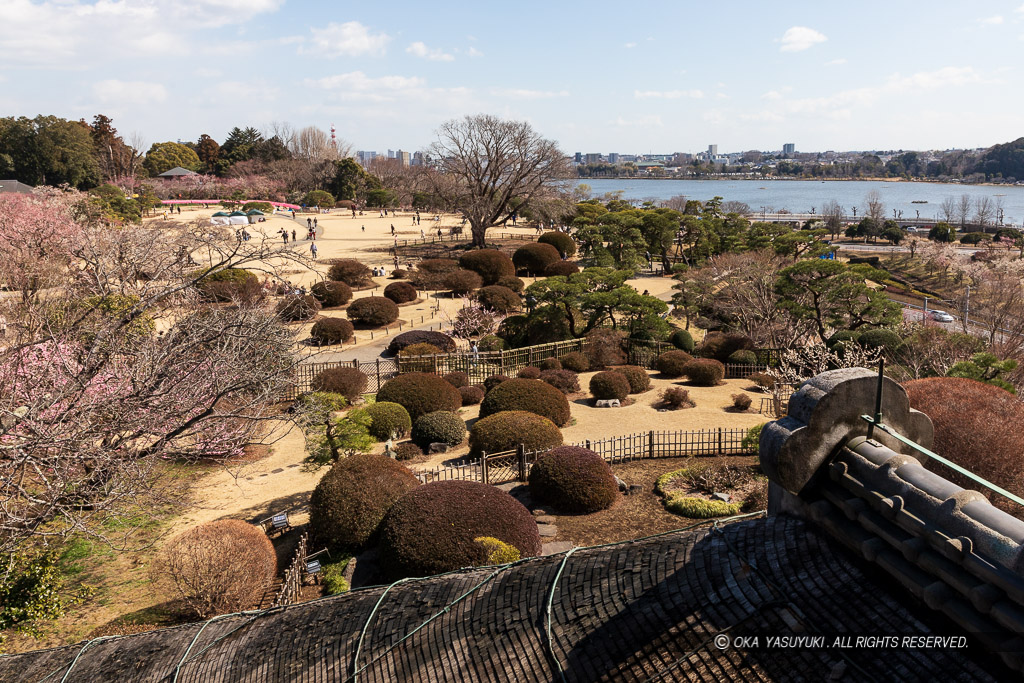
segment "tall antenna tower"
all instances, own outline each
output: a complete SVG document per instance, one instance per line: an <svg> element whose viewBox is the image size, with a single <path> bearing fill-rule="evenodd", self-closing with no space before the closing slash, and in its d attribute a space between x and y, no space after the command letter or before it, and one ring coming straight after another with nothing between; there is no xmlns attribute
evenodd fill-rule
<svg viewBox="0 0 1024 683"><path fill-rule="evenodd" d="M330 136L331 140L330 143L335 153L337 152L336 135L336 130L334 125L332 122L330 129Z"/></svg>

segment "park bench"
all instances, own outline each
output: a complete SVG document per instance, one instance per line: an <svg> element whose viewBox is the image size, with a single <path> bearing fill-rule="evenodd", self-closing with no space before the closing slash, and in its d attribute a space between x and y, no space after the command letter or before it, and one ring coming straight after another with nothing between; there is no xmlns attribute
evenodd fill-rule
<svg viewBox="0 0 1024 683"><path fill-rule="evenodd" d="M318 584L320 581L320 576L322 568L320 561L314 558L326 552L330 558L328 550L326 548L306 556L304 569L305 571L305 576L312 577L312 581Z"/></svg>
<svg viewBox="0 0 1024 683"><path fill-rule="evenodd" d="M291 527L287 513L278 513L259 522L268 536L276 534L281 534L291 529Z"/></svg>

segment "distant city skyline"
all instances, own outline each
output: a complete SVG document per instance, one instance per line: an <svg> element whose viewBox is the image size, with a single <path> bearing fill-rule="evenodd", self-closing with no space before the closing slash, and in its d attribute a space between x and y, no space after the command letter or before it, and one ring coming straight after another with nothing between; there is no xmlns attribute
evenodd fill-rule
<svg viewBox="0 0 1024 683"><path fill-rule="evenodd" d="M362 150L424 149L443 120L483 112L527 121L570 154L599 146L615 153L697 153L716 143L721 150L743 151L795 142L798 150L920 150L986 147L1024 135L1018 113L1024 106L1019 50L1024 33L1022 0L968 4L946 0L925 4L870 1L856 5L803 2L735 6L654 2L624 14L620 4L596 0L586 5L529 2L478 6L467 12L462 4L394 2L384 16L377 6L291 0L7 0L0 4L0 115L50 114L75 119L107 114L123 135L139 132L146 143L210 135L221 142L233 125L266 128L273 122L338 128L338 136Z"/></svg>

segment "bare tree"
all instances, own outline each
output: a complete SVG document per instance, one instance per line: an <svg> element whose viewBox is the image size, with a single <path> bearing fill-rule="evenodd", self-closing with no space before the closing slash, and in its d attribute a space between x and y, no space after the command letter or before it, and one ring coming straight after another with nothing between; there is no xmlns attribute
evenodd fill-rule
<svg viewBox="0 0 1024 683"><path fill-rule="evenodd" d="M995 211L995 204L991 198L985 195L981 195L975 198L975 211L973 219L975 223L983 228L994 221Z"/></svg>
<svg viewBox="0 0 1024 683"><path fill-rule="evenodd" d="M957 209L956 214L962 231L965 227L970 214L972 204L970 195L966 194L961 194L957 203Z"/></svg>
<svg viewBox="0 0 1024 683"><path fill-rule="evenodd" d="M825 225L834 240L842 230L843 214L843 207L834 199L827 200L822 208L822 214Z"/></svg>
<svg viewBox="0 0 1024 683"><path fill-rule="evenodd" d="M476 115L446 122L438 131L438 138L431 148L432 156L438 160L437 167L429 176L434 193L445 199L450 206L463 214L470 223L474 247L484 248L487 229L506 220L530 204L564 190L564 182L570 175L570 166L566 156L553 141L544 139L526 122L506 121L490 115Z"/></svg>
<svg viewBox="0 0 1024 683"><path fill-rule="evenodd" d="M879 226L885 221L885 206L879 193L875 190L871 190L865 197L865 204L864 215L873 219Z"/></svg>
<svg viewBox="0 0 1024 683"><path fill-rule="evenodd" d="M336 155L334 147L332 147L329 136L322 130L314 126L307 126L298 131L295 135L289 147L294 157L309 162L316 162L333 159Z"/></svg>
<svg viewBox="0 0 1024 683"><path fill-rule="evenodd" d="M942 220L950 224L954 224L956 221L959 214L958 211L958 204L957 199L951 196L946 196L939 205L940 216Z"/></svg>

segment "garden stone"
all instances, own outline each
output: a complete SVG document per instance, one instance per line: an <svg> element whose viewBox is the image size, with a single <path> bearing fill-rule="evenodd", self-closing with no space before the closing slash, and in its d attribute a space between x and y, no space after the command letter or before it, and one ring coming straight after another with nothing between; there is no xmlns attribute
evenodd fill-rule
<svg viewBox="0 0 1024 683"><path fill-rule="evenodd" d="M633 495L641 493L643 489L643 487L639 485L631 485L627 491L626 491L625 495Z"/></svg>
<svg viewBox="0 0 1024 683"><path fill-rule="evenodd" d="M602 400L596 400L596 407L601 408L614 408L621 407L620 401L617 399L606 399Z"/></svg>
<svg viewBox="0 0 1024 683"><path fill-rule="evenodd" d="M557 527L552 524L538 524L538 532L541 537L553 537L557 535Z"/></svg>
<svg viewBox="0 0 1024 683"><path fill-rule="evenodd" d="M543 524L554 524L557 520L555 516L549 515L540 515L536 517L536 521L538 525Z"/></svg>
<svg viewBox="0 0 1024 683"><path fill-rule="evenodd" d="M717 492L712 494L711 499L727 503L730 503L732 498L730 494L726 493Z"/></svg>
<svg viewBox="0 0 1024 683"><path fill-rule="evenodd" d="M433 454L440 453L446 453L449 449L449 445L445 443L441 442L430 443L429 449L429 453Z"/></svg>

